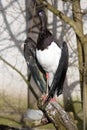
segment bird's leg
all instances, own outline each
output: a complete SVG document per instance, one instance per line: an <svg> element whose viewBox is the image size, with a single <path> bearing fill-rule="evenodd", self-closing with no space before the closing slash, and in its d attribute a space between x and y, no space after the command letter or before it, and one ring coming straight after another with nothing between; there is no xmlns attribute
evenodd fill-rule
<svg viewBox="0 0 87 130"><path fill-rule="evenodd" d="M47 98L49 94L49 90L50 91L48 82L49 80L49 73L46 72L46 81L47 79L46 88L47 86L46 91L46 95L48 95L44 98ZM56 97L53 97L53 99L52 97L50 101L56 101Z"/></svg>
<svg viewBox="0 0 87 130"><path fill-rule="evenodd" d="M50 89L49 91L49 83L48 85L49 77L49 73L46 72L46 94L41 96L43 97L42 98L44 102L46 102L48 97ZM55 102L56 100L56 98L54 97L52 98L50 98L49 101L51 102Z"/></svg>
<svg viewBox="0 0 87 130"><path fill-rule="evenodd" d="M46 94L42 95L42 98L45 103L45 101L48 95L49 90L48 89L48 83L49 77L49 73L46 72Z"/></svg>
<svg viewBox="0 0 87 130"><path fill-rule="evenodd" d="M50 86L48 86L49 74L50 73L46 73L46 94L47 96L49 91L48 88Z"/></svg>

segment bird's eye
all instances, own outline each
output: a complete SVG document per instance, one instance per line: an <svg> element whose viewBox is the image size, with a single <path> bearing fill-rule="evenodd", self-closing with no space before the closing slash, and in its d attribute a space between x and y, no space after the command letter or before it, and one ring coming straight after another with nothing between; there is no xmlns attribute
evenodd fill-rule
<svg viewBox="0 0 87 130"><path fill-rule="evenodd" d="M43 13L39 12L39 15L42 16L42 14Z"/></svg>

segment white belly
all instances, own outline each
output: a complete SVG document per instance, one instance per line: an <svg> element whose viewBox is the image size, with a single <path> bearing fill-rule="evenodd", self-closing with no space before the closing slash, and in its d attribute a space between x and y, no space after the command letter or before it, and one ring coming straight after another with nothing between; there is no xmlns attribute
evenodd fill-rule
<svg viewBox="0 0 87 130"><path fill-rule="evenodd" d="M61 49L57 46L55 42L52 42L50 46L46 49L42 51L43 50L37 50L36 48L36 56L38 61L44 70L50 74L49 77L50 75L51 81L52 82L53 77L57 69L61 55Z"/></svg>

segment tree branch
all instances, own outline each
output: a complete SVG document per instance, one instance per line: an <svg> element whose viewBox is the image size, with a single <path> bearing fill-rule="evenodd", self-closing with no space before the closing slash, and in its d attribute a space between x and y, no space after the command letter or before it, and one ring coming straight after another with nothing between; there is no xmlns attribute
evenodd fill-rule
<svg viewBox="0 0 87 130"><path fill-rule="evenodd" d="M43 103L41 98L38 103L38 105L39 109L43 111L48 120L48 122L49 122L53 123L56 129L59 130L57 129L63 130L61 129L66 130L66 129L69 130L78 130L78 129L74 121L70 115L66 112L65 111L57 102L52 102L47 104L47 105L43 110Z"/></svg>
<svg viewBox="0 0 87 130"><path fill-rule="evenodd" d="M62 20L71 26L79 37L82 38L83 36L83 34L81 33L76 25L76 22L68 17L60 11L58 10L45 0L39 0L41 4L42 4L48 9L52 12Z"/></svg>
<svg viewBox="0 0 87 130"><path fill-rule="evenodd" d="M10 67L18 73L23 79L28 86L31 91L34 95L37 100L38 98L38 97L31 85L30 83L20 71L8 62L3 58L1 57L3 56L0 56L0 60L1 60Z"/></svg>
<svg viewBox="0 0 87 130"><path fill-rule="evenodd" d="M43 100L40 98L38 101L38 106L40 110L30 109L29 108L23 116L22 117L22 121L21 119L22 123L23 123L28 126L32 127L36 127L46 125L49 123L52 123L56 129L57 130L78 130L78 129L75 123L73 118L66 112L65 111L58 102L50 102L45 106L47 107L43 108Z"/></svg>

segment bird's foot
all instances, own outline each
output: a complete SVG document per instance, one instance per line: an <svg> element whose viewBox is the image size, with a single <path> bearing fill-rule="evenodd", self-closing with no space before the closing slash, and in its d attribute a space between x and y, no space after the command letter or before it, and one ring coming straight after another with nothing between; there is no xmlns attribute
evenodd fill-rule
<svg viewBox="0 0 87 130"><path fill-rule="evenodd" d="M44 103L46 101L47 95L45 94L41 96L41 97Z"/></svg>
<svg viewBox="0 0 87 130"><path fill-rule="evenodd" d="M57 102L57 100L54 96L53 98L51 98L50 102Z"/></svg>
<svg viewBox="0 0 87 130"><path fill-rule="evenodd" d="M45 102L48 96L49 95L42 95L41 97L43 101L44 102ZM51 103L52 102L56 102L57 101L56 97L52 97L54 98L51 98L49 102Z"/></svg>

